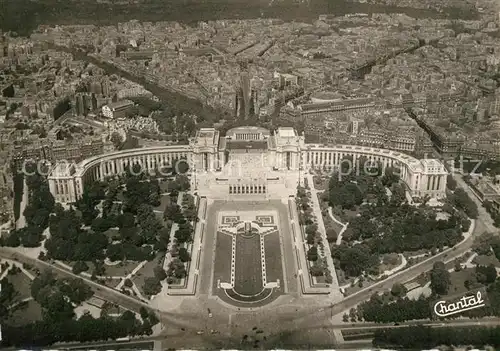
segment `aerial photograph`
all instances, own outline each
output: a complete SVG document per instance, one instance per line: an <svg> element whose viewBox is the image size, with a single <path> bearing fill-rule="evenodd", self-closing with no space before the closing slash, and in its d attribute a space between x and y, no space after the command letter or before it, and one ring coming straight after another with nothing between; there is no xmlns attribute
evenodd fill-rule
<svg viewBox="0 0 500 351"><path fill-rule="evenodd" d="M500 350L500 0L0 0L0 350L284 350L409 351Z"/></svg>

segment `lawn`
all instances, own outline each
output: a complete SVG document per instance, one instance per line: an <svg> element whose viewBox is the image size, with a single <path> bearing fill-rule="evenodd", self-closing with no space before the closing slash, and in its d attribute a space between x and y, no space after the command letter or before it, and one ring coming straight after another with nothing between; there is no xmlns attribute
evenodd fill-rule
<svg viewBox="0 0 500 351"><path fill-rule="evenodd" d="M354 209L356 210L344 210L345 217L349 219L351 219L357 217L360 212L359 208Z"/></svg>
<svg viewBox="0 0 500 351"><path fill-rule="evenodd" d="M458 272L450 272L450 279L451 283L448 291L448 295L452 295L459 294L466 292L470 290L465 287L464 283L468 280L476 282L475 269L465 269Z"/></svg>
<svg viewBox="0 0 500 351"><path fill-rule="evenodd" d="M24 273L20 272L14 275L7 275L7 278L9 282L13 285L18 294L16 301L20 301L26 298L31 297L31 293L30 289L31 285L31 281Z"/></svg>
<svg viewBox="0 0 500 351"><path fill-rule="evenodd" d="M500 267L500 262L496 257L496 256L492 254L490 255L484 255L476 256L473 260L472 262L475 264L483 266L487 266L491 264L492 264L496 267Z"/></svg>
<svg viewBox="0 0 500 351"><path fill-rule="evenodd" d="M163 226L166 226L167 222L164 219L164 214L159 212L157 212L155 211L154 213L156 217Z"/></svg>
<svg viewBox="0 0 500 351"><path fill-rule="evenodd" d="M104 285L111 288L116 288L116 286L120 283L121 279L108 279L104 281Z"/></svg>
<svg viewBox="0 0 500 351"><path fill-rule="evenodd" d="M355 287L349 286L345 291L347 296L355 293L372 285L376 283L375 281L369 280L365 280L362 285L361 288L357 282L354 286Z"/></svg>
<svg viewBox="0 0 500 351"><path fill-rule="evenodd" d="M42 320L42 310L40 305L36 301L32 300L27 302L14 311L8 320L10 325L15 326L19 326L27 324L31 322L36 321Z"/></svg>
<svg viewBox="0 0 500 351"><path fill-rule="evenodd" d="M282 260L279 233L278 231L268 234L264 238L265 256L266 270L267 282L275 282L279 279L283 282L282 265Z"/></svg>
<svg viewBox="0 0 500 351"><path fill-rule="evenodd" d="M402 259L401 258L398 254L392 253L393 254L389 254L383 255L382 259L382 263L380 264L379 269L380 274L381 274L386 271L393 269L398 266L402 263Z"/></svg>
<svg viewBox="0 0 500 351"><path fill-rule="evenodd" d="M160 198L160 205L153 208L154 210L161 211L163 212L166 206L166 205L170 203L170 196L168 195L161 195Z"/></svg>
<svg viewBox="0 0 500 351"><path fill-rule="evenodd" d="M263 289L262 272L262 267L260 239L260 235L254 235L251 237L245 237L241 235L237 235L236 239L235 284L234 288L235 292L244 295L251 295L258 294Z"/></svg>
<svg viewBox="0 0 500 351"><path fill-rule="evenodd" d="M169 188L168 186L171 181L174 178L170 177L166 180L164 180L160 182L160 189L161 193L165 193L170 192Z"/></svg>
<svg viewBox="0 0 500 351"><path fill-rule="evenodd" d="M218 232L217 231L216 250L214 266L214 282L216 283L219 278L221 283L230 283L231 273L231 262L232 240L232 236Z"/></svg>
<svg viewBox="0 0 500 351"><path fill-rule="evenodd" d="M133 269L136 268L139 263L140 262L129 261L124 262L126 263L120 263L116 265L112 266L108 265L104 265L104 266L106 270L106 276L125 276L132 272Z"/></svg>
<svg viewBox="0 0 500 351"><path fill-rule="evenodd" d="M146 263L137 273L133 278L132 280L144 296L144 293L142 289L145 279L147 278L154 277L154 268L163 263L160 261L162 263L158 263L159 259L160 258L157 258L153 260Z"/></svg>
<svg viewBox="0 0 500 351"><path fill-rule="evenodd" d="M327 211L323 217L323 219L327 236L328 241L331 242L335 242L340 232L342 231L343 227L332 219ZM331 233L332 229L335 234Z"/></svg>

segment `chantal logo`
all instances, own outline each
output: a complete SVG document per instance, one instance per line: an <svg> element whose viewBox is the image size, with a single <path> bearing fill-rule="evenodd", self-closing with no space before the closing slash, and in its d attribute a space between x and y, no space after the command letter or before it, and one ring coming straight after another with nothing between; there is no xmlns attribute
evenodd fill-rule
<svg viewBox="0 0 500 351"><path fill-rule="evenodd" d="M444 301L439 301L435 303L433 309L435 314L439 317L445 317L464 312L470 310L486 306L485 295L485 291L477 291L469 294L458 299L454 302Z"/></svg>

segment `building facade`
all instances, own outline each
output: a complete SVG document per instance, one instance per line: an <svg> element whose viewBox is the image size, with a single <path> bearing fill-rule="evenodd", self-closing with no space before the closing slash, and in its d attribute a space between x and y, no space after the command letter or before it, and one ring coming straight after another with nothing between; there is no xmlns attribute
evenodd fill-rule
<svg viewBox="0 0 500 351"><path fill-rule="evenodd" d="M123 100L118 102L117 102L106 105L102 107L102 110L103 116L108 118L113 119L125 118L127 113L134 105L133 101L127 100Z"/></svg>
<svg viewBox="0 0 500 351"><path fill-rule="evenodd" d="M151 171L174 166L176 160L185 159L190 165L194 190L200 195L209 197L226 199L235 194L245 194L251 196L285 197L295 195L297 186L302 183L304 172L316 168L335 170L349 155L355 163L363 157L381 165L383 169L393 167L400 171L400 177L412 197L421 197L428 196L440 198L445 196L447 172L440 160L430 159L419 160L403 153L380 148L349 145L336 145L306 144L303 136L298 135L293 128L282 127L273 133L266 129L257 127L239 127L229 130L223 138L215 128L201 128L188 145L178 145L143 148L119 151L88 158L81 162L68 164L60 163L55 166L48 178L51 191L57 201L65 203L72 203L82 196L84 187L92 182L123 173L130 165L139 164L144 171Z"/></svg>

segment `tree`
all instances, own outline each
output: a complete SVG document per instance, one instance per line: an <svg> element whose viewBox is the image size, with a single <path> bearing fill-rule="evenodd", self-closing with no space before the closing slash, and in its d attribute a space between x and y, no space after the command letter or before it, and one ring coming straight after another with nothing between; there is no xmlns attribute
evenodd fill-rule
<svg viewBox="0 0 500 351"><path fill-rule="evenodd" d="M160 266L156 266L154 269L154 274L155 278L161 281L165 279L166 279L167 275L163 268Z"/></svg>
<svg viewBox="0 0 500 351"><path fill-rule="evenodd" d="M170 262L167 274L168 277L174 277L178 279L181 279L186 277L187 276L187 272L184 263L177 258Z"/></svg>
<svg viewBox="0 0 500 351"><path fill-rule="evenodd" d="M180 244L192 241L193 229L192 225L188 222L183 223L179 224L178 228L174 235L178 242Z"/></svg>
<svg viewBox="0 0 500 351"><path fill-rule="evenodd" d="M336 231L332 228L327 228L326 230L326 234L328 242L331 243L332 243L336 242L338 236Z"/></svg>
<svg viewBox="0 0 500 351"><path fill-rule="evenodd" d="M491 253L491 249L492 250L498 260L500 260L500 240L496 237L492 237L490 243L491 243L490 248L490 250L488 250L488 253Z"/></svg>
<svg viewBox="0 0 500 351"><path fill-rule="evenodd" d="M487 266L479 266L481 265L476 266L476 278L479 283L484 284L490 284L496 281L497 273L495 266L491 264Z"/></svg>
<svg viewBox="0 0 500 351"><path fill-rule="evenodd" d="M128 288L132 288L133 284L133 282L129 279L125 279L124 283L124 287L125 286Z"/></svg>
<svg viewBox="0 0 500 351"><path fill-rule="evenodd" d="M137 221L140 227L140 235L142 239L145 243L152 243L155 241L158 234L162 228L162 225L158 219L153 211L153 208L149 205L145 205L143 204L139 206L137 216Z"/></svg>
<svg viewBox="0 0 500 351"><path fill-rule="evenodd" d="M451 283L450 278L450 274L447 270L445 264L440 261L434 264L430 274L431 285L430 286L433 293L439 295L446 295L448 291L449 287Z"/></svg>
<svg viewBox="0 0 500 351"><path fill-rule="evenodd" d="M175 203L170 203L165 206L164 215L164 219L172 220L174 222L178 223L183 219L183 215L181 211L180 206Z"/></svg>
<svg viewBox="0 0 500 351"><path fill-rule="evenodd" d="M93 292L91 288L83 281L80 279L67 278L63 279L57 280L56 286L62 294L63 294L74 304L78 305L93 296Z"/></svg>
<svg viewBox="0 0 500 351"><path fill-rule="evenodd" d="M79 273L88 271L89 268L87 264L83 261L78 261L73 265L72 270L74 274L79 274Z"/></svg>
<svg viewBox="0 0 500 351"><path fill-rule="evenodd" d="M143 290L146 295L151 296L156 295L160 292L162 287L160 281L155 277L149 277L144 280Z"/></svg>
<svg viewBox="0 0 500 351"><path fill-rule="evenodd" d="M471 249L479 255L488 255L492 253L492 247L495 252L495 247L499 247L499 254L496 258L500 257L500 242L493 234L488 232L481 233L481 235L474 239L474 243Z"/></svg>
<svg viewBox="0 0 500 351"><path fill-rule="evenodd" d="M8 307L14 303L15 299L19 294L15 289L13 284L9 282L7 278L3 278L0 282L2 289L2 294L0 294L0 320L4 320L9 316L10 312Z"/></svg>
<svg viewBox="0 0 500 351"><path fill-rule="evenodd" d="M410 326L410 327L386 329L379 329L375 331L373 342L374 347L379 348L414 349L429 349L434 348L438 345L445 345L449 346L458 345L473 345L479 347L483 347L483 345L491 345L495 350L500 346L498 339L500 336L500 327L482 327L478 326L470 327L449 327L435 328L424 326Z"/></svg>
<svg viewBox="0 0 500 351"><path fill-rule="evenodd" d="M454 191L457 187L457 183L452 174L449 174L447 177L447 188L452 191Z"/></svg>
<svg viewBox="0 0 500 351"><path fill-rule="evenodd" d="M98 203L97 194L93 193L91 189L85 189L83 193L81 198L75 204L77 209L81 212L82 220L85 225L90 225L97 216L99 212L96 208L96 206Z"/></svg>
<svg viewBox="0 0 500 351"><path fill-rule="evenodd" d="M190 254L189 253L186 248L182 247L179 250L178 255L179 259L183 262L187 262L191 260Z"/></svg>
<svg viewBox="0 0 500 351"><path fill-rule="evenodd" d="M456 188L456 189L450 198L452 203L458 208L463 210L467 215L469 217L473 219L477 219L478 215L478 209L476 203L472 200L464 189L460 188Z"/></svg>
<svg viewBox="0 0 500 351"><path fill-rule="evenodd" d="M336 247L332 250L332 257L338 261L340 267L348 277L358 277L365 271L376 274L378 274L379 260L378 255L371 253L369 247L363 244L361 244L350 247L344 244Z"/></svg>
<svg viewBox="0 0 500 351"><path fill-rule="evenodd" d="M399 169L392 167L387 167L385 170L384 174L381 178L381 181L384 186L390 188L394 183L398 183L400 179L400 175L401 173L400 169Z"/></svg>
<svg viewBox="0 0 500 351"><path fill-rule="evenodd" d="M310 275L318 277L318 276L322 276L324 275L324 271L323 267L322 267L318 265L313 265L310 269Z"/></svg>
<svg viewBox="0 0 500 351"><path fill-rule="evenodd" d="M316 233L308 233L306 237L306 241L308 245L313 245L315 242L316 237Z"/></svg>
<svg viewBox="0 0 500 351"><path fill-rule="evenodd" d="M311 246L307 253L307 259L310 261L317 261L318 259L318 250L316 246Z"/></svg>
<svg viewBox="0 0 500 351"><path fill-rule="evenodd" d="M349 311L349 315L350 321L354 323L357 319L357 315L356 310L355 308L351 308Z"/></svg>
<svg viewBox="0 0 500 351"><path fill-rule="evenodd" d="M307 225L305 229L305 233L308 234L316 234L318 228L317 224L314 223L314 224Z"/></svg>
<svg viewBox="0 0 500 351"><path fill-rule="evenodd" d="M399 283L395 283L392 287L391 290L391 294L396 297L402 297L406 295L407 291L403 284Z"/></svg>
<svg viewBox="0 0 500 351"><path fill-rule="evenodd" d="M122 139L119 133L117 132L113 132L110 138L110 140L113 144L116 149L118 149L121 147L122 143Z"/></svg>
<svg viewBox="0 0 500 351"><path fill-rule="evenodd" d="M190 182L188 177L184 174L178 174L175 179L175 181L178 185L179 187L179 191L186 191L190 189Z"/></svg>
<svg viewBox="0 0 500 351"><path fill-rule="evenodd" d="M162 227L158 235L156 247L157 250L164 252L168 249L168 245L170 240L170 225L165 226L167 227Z"/></svg>

